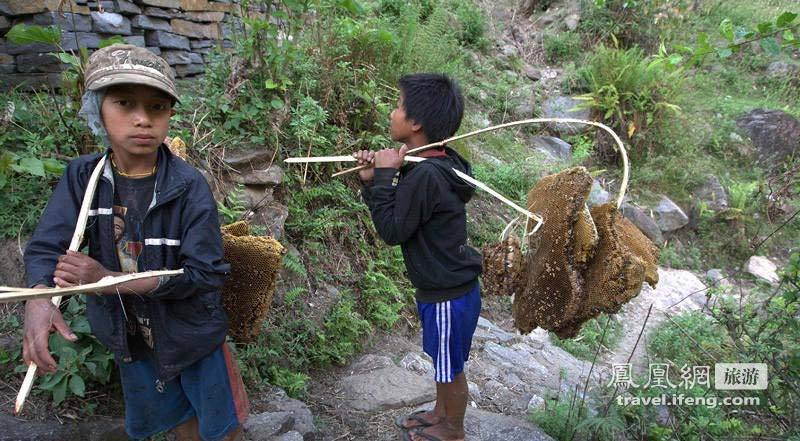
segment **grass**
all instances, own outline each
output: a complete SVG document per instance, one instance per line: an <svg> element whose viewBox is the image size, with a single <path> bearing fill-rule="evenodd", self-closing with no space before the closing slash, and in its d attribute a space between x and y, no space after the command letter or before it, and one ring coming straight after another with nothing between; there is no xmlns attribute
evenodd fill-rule
<svg viewBox="0 0 800 441"><path fill-rule="evenodd" d="M571 339L561 339L552 333L550 334L551 340L555 345L560 347L581 360L592 361L600 344L602 347L602 351L607 351L616 346L622 337L622 325L615 315L609 316L605 314L601 314L600 316L585 323L576 337ZM607 321L608 321L608 328L603 336Z"/></svg>

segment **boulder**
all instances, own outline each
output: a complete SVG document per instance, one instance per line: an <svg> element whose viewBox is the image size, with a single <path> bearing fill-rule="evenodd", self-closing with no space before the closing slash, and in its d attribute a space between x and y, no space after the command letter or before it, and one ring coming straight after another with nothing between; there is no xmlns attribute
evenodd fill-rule
<svg viewBox="0 0 800 441"><path fill-rule="evenodd" d="M435 370L430 357L423 353L422 354L413 352L406 354L400 362L400 366L415 373L433 378Z"/></svg>
<svg viewBox="0 0 800 441"><path fill-rule="evenodd" d="M703 203L707 208L716 211L720 211L728 208L728 200L727 193L717 177L713 175L708 175L705 180L704 184L702 185L695 191L694 196L699 203Z"/></svg>
<svg viewBox="0 0 800 441"><path fill-rule="evenodd" d="M146 31L145 36L147 46L155 46L164 49L177 49L190 50L189 38L164 31Z"/></svg>
<svg viewBox="0 0 800 441"><path fill-rule="evenodd" d="M572 149L570 144L560 138L549 136L535 136L531 138L531 144L530 148L534 150L545 154L549 158L557 162L569 162L572 158Z"/></svg>
<svg viewBox="0 0 800 441"><path fill-rule="evenodd" d="M92 18L86 15L69 13L49 12L44 12L33 16L33 24L41 26L50 26L54 25L59 27L62 31L89 32L92 30Z"/></svg>
<svg viewBox="0 0 800 441"><path fill-rule="evenodd" d="M604 189L603 188L598 180L594 180L591 188L587 203L590 206L602 205L610 201L611 199L609 192Z"/></svg>
<svg viewBox="0 0 800 441"><path fill-rule="evenodd" d="M170 32L172 29L168 20L157 18L152 18L145 15L139 15L134 17L131 23L134 28L144 29L149 30L158 30Z"/></svg>
<svg viewBox="0 0 800 441"><path fill-rule="evenodd" d="M659 202L653 210L655 221L661 231L667 233L675 231L685 226L689 223L689 218L681 208L666 196L662 196Z"/></svg>
<svg viewBox="0 0 800 441"><path fill-rule="evenodd" d="M98 12L91 12L91 16L93 23L93 29L95 32L120 35L131 35L131 23L129 19L119 14L111 12Z"/></svg>
<svg viewBox="0 0 800 441"><path fill-rule="evenodd" d="M796 154L800 143L800 120L789 114L780 110L755 109L736 119L736 126L751 139L756 150L756 155L759 162L771 168L778 166L783 160Z"/></svg>
<svg viewBox="0 0 800 441"><path fill-rule="evenodd" d="M660 228L652 218L639 208L627 203L623 203L621 209L623 216L629 220L657 246L661 246L664 241Z"/></svg>
<svg viewBox="0 0 800 441"><path fill-rule="evenodd" d="M546 99L542 106L543 118L571 118L585 120L590 120L590 109L575 109L584 102L568 96L556 96ZM549 123L548 127L561 136L580 134L590 126L574 123Z"/></svg>
<svg viewBox="0 0 800 441"><path fill-rule="evenodd" d="M15 57L18 72L27 73L56 73L64 71L65 66L55 55L49 54L22 54Z"/></svg>
<svg viewBox="0 0 800 441"><path fill-rule="evenodd" d="M371 412L417 405L435 399L435 384L433 378L425 377L396 366L389 366L366 373L348 376L338 381L337 388L340 389L343 403L354 410Z"/></svg>
<svg viewBox="0 0 800 441"><path fill-rule="evenodd" d="M748 260L745 266L745 271L754 276L773 285L777 285L780 281L780 278L777 273L777 266L765 256L751 256Z"/></svg>

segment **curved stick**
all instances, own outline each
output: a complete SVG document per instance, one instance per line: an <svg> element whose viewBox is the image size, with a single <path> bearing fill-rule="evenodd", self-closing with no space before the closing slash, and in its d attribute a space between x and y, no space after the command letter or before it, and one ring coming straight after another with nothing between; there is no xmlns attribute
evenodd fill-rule
<svg viewBox="0 0 800 441"><path fill-rule="evenodd" d="M95 192L97 184L102 173L107 159L107 155L103 155L99 160L92 173L88 182L79 213L72 239L69 246L69 250L78 251L84 236L84 232L88 219L88 215ZM36 373L37 367L34 363L30 363L24 380L17 395L15 406L15 414L19 414L24 406L24 403L32 388ZM52 303L58 308L61 302L62 296L58 295L52 298Z"/></svg>
<svg viewBox="0 0 800 441"><path fill-rule="evenodd" d="M616 143L622 156L623 164L623 176L617 201L617 208L620 208L627 190L629 175L629 164L626 150L619 136L609 127L599 122L568 118L532 118L493 126L456 136L437 142L429 144L409 150L405 155L408 155L432 148L440 147L448 143L489 132L516 126L547 122L566 123L575 123L589 125L601 128L610 134ZM335 177L361 170L369 167L372 165L364 165L337 172L331 176Z"/></svg>

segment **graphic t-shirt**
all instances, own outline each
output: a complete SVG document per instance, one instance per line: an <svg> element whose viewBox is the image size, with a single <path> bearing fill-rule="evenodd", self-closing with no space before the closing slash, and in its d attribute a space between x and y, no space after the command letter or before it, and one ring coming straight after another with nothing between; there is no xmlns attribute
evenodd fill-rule
<svg viewBox="0 0 800 441"><path fill-rule="evenodd" d="M132 273L138 271L137 263L144 247L143 221L153 197L155 181L155 175L142 178L127 178L120 175L115 170L114 177L115 189L113 213L114 217L114 235L121 271L125 273ZM122 297L127 319L127 328L131 350L135 353L144 350L142 343L149 349L153 350L153 341L147 305L141 296L122 293Z"/></svg>

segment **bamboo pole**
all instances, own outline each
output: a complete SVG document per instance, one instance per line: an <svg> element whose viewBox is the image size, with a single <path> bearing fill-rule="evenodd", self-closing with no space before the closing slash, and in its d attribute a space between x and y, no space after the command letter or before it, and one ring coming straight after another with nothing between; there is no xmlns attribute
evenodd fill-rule
<svg viewBox="0 0 800 441"><path fill-rule="evenodd" d="M512 127L524 125L549 122L562 123L574 123L594 126L602 129L611 135L618 147L623 161L623 179L620 186L619 194L616 201L618 210L620 208L627 190L629 175L629 163L626 150L623 143L617 134L609 127L599 122L568 118L532 118L493 126L456 136L437 142L429 144L409 150L405 155L408 155L429 149L443 146L448 143L464 139L481 134ZM363 165L334 173L333 177L344 175L367 168L373 165Z"/></svg>
<svg viewBox="0 0 800 441"><path fill-rule="evenodd" d="M88 215L99 179L104 169L108 156L104 155L100 159L94 169L88 182L79 213L72 239L69 246L69 250L78 251L84 236L84 232L88 219ZM24 403L32 388L36 373L37 367L34 363L30 363L24 380L17 395L15 406L15 413L19 415L24 405ZM61 302L62 296L57 295L52 298L52 303L58 308Z"/></svg>
<svg viewBox="0 0 800 441"><path fill-rule="evenodd" d="M109 287L135 280L164 276L173 276L183 274L183 269L177 270L164 270L124 274L126 275L111 277L113 276L106 277L94 283L79 285L67 288L22 289L10 287L0 287L0 303L5 303L42 298L56 298L53 296L62 297L65 295L84 294L93 293Z"/></svg>
<svg viewBox="0 0 800 441"><path fill-rule="evenodd" d="M454 168L450 169L458 176L469 183L485 191L520 213L536 222L536 224L531 233L538 231L543 222L543 218L521 207L494 190L485 184L462 172ZM288 158L283 161L289 163L306 163L329 162L353 162L358 160L351 156L327 156L325 157L304 157ZM404 160L412 162L421 162L427 159L425 158L414 156L404 156Z"/></svg>

